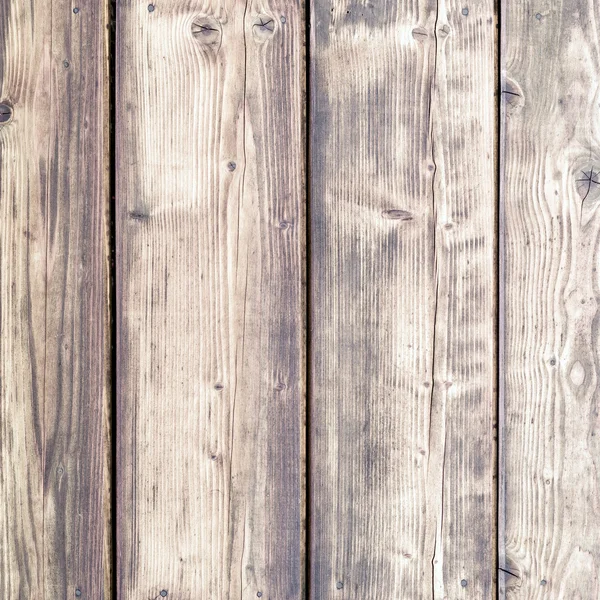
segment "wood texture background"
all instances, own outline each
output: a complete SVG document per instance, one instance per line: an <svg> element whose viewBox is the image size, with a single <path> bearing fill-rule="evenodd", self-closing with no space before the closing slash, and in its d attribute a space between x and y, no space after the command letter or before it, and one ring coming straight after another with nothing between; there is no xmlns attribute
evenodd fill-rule
<svg viewBox="0 0 600 600"><path fill-rule="evenodd" d="M77 589L83 598L108 598L109 564L107 440L108 392L107 221L108 202L107 120L106 4L87 0L75 5L64 1L21 3L0 0L0 102L13 107L13 119L0 125L0 597L21 600L74 597Z"/></svg>
<svg viewBox="0 0 600 600"><path fill-rule="evenodd" d="M598 38L600 7L593 1L573 0L558 2L503 2L502 69L502 145L503 267L501 276L504 314L501 330L503 335L504 475L501 520L500 560L508 572L502 573L507 598L586 599L600 598L600 478L600 434L598 378L599 361L598 326L600 220L597 209L600 196L600 120L600 49Z"/></svg>
<svg viewBox="0 0 600 600"><path fill-rule="evenodd" d="M179 600L243 598L300 598L304 588L305 341L305 276L304 9L298 2L182 1L148 3L126 0L117 5L116 169L117 177L117 368L118 598L135 600L159 597L161 592Z"/></svg>
<svg viewBox="0 0 600 600"><path fill-rule="evenodd" d="M311 598L491 598L495 593L495 313L496 117L494 101L496 30L492 1L481 0L464 5L458 2L362 3L313 0L311 46L311 215L310 493Z"/></svg>
<svg viewBox="0 0 600 600"><path fill-rule="evenodd" d="M116 4L115 81L108 82L108 0L32 1L0 0L0 598L23 600L59 598L151 600L451 599L600 599L600 516L598 372L600 136L600 8L591 0L411 1L295 0L120 0ZM114 310L116 370L109 385L109 309ZM114 232L109 229L110 160L114 166ZM108 270L109 234L115 237L115 270ZM116 280L116 306L109 308L110 273ZM109 124L115 131L115 155L109 156ZM118 489L110 491L111 460Z"/></svg>

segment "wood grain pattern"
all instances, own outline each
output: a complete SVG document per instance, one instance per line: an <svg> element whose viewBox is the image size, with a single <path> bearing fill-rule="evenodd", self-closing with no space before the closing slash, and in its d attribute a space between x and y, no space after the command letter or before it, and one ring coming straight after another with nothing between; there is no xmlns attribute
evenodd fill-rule
<svg viewBox="0 0 600 600"><path fill-rule="evenodd" d="M426 1L375 3L312 0L311 53L311 232L310 531L311 597L322 599L492 598L495 593L495 326L496 102L494 98L496 28L492 1L482 0L467 3Z"/></svg>
<svg viewBox="0 0 600 600"><path fill-rule="evenodd" d="M107 214L106 107L106 38L107 6L104 2L83 0L77 5L64 1L22 3L0 0L0 101L14 113L0 124L0 597L21 600L74 597L77 589L83 598L108 598L108 514L106 421L108 408L107 368Z"/></svg>
<svg viewBox="0 0 600 600"><path fill-rule="evenodd" d="M590 0L567 0L540 2L505 2L502 21L502 177L501 181L503 270L501 282L504 297L503 362L504 479L501 500L501 562L509 573L502 573L505 598L588 599L600 597L600 436L598 375L600 371L598 316L600 217L598 212L600 157L599 111L600 47L598 40L600 5Z"/></svg>
<svg viewBox="0 0 600 600"><path fill-rule="evenodd" d="M119 600L172 597L178 600L245 598L293 599L302 597L304 568L303 499L305 382L304 313L305 242L304 139L304 9L296 1L243 2L236 0L146 2L123 0L117 10L116 216L117 220L118 450L118 596Z"/></svg>

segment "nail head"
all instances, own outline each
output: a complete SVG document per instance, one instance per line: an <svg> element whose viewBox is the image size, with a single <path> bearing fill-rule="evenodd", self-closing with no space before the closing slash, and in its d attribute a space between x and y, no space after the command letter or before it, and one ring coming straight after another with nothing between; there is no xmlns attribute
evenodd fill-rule
<svg viewBox="0 0 600 600"><path fill-rule="evenodd" d="M465 7L465 8L462 9L462 13L464 16L468 16L469 12L469 9Z"/></svg>
<svg viewBox="0 0 600 600"><path fill-rule="evenodd" d="M228 170L231 172L235 171L235 170L237 166L235 162L234 161L230 161L227 165Z"/></svg>
<svg viewBox="0 0 600 600"><path fill-rule="evenodd" d="M155 5L153 4L149 4L148 7L148 12L153 12L155 9ZM162 596L162 591L161 594Z"/></svg>
<svg viewBox="0 0 600 600"><path fill-rule="evenodd" d="M544 586L548 583L547 582L544 578L542 581L541 579L540 585Z"/></svg>
<svg viewBox="0 0 600 600"><path fill-rule="evenodd" d="M82 594L82 593L80 589L76 589L75 591L75 595L76 597L80 597Z"/></svg>
<svg viewBox="0 0 600 600"><path fill-rule="evenodd" d="M169 594L168 593L167 590L163 590L160 592L160 596L165 597Z"/></svg>
<svg viewBox="0 0 600 600"><path fill-rule="evenodd" d="M468 584L467 580L463 579L461 581L461 585L464 589L465 586L466 588Z"/></svg>
<svg viewBox="0 0 600 600"><path fill-rule="evenodd" d="M74 14L78 14L80 10L78 7L74 7L76 8L73 8L73 12Z"/></svg>
<svg viewBox="0 0 600 600"><path fill-rule="evenodd" d="M65 60L63 61L63 65L65 69L69 68L70 64L69 61Z"/></svg>
<svg viewBox="0 0 600 600"><path fill-rule="evenodd" d="M336 588L339 590L343 588L343 583L340 581L338 581L336 585Z"/></svg>

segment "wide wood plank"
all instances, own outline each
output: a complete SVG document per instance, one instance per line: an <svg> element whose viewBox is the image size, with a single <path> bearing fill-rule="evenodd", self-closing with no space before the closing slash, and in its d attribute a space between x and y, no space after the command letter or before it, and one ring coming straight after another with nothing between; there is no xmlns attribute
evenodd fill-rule
<svg viewBox="0 0 600 600"><path fill-rule="evenodd" d="M108 318L107 222L108 200L106 114L107 105L106 50L107 3L96 0L71 3L64 0L24 3L0 0L0 281L0 597L21 600L48 598L109 598L109 566L107 436L108 398L107 376Z"/></svg>
<svg viewBox="0 0 600 600"><path fill-rule="evenodd" d="M600 5L592 0L553 0L539 3L510 1L503 2L502 35L502 168L501 191L503 323L502 330L503 482L501 500L500 557L505 598L586 599L600 598L600 421L598 416L600 360L598 308L600 277L598 246L600 242L600 148L599 112L600 48L597 29L600 22Z"/></svg>
<svg viewBox="0 0 600 600"><path fill-rule="evenodd" d="M361 3L347 1L313 0L311 50L311 212L310 501L310 597L395 600L402 598L492 598L495 593L495 297L495 186L496 102L494 98L496 26L492 0Z"/></svg>
<svg viewBox="0 0 600 600"><path fill-rule="evenodd" d="M243 598L300 599L303 589L305 352L304 345L305 210L304 175L304 8L294 0L259 2L233 0L148 2L121 0L117 8L116 170L118 399L117 460L118 599L122 600L171 597L183 600Z"/></svg>

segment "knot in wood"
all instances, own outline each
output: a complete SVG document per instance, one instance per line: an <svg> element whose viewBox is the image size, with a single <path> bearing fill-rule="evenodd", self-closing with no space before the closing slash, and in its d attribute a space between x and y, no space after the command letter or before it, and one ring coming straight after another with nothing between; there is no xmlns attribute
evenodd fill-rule
<svg viewBox="0 0 600 600"><path fill-rule="evenodd" d="M4 124L8 123L12 119L13 111L12 107L6 103L0 103L0 124Z"/></svg>
<svg viewBox="0 0 600 600"><path fill-rule="evenodd" d="M415 40L420 41L426 41L428 37L428 33L426 29L422 27L417 27L412 30L412 35Z"/></svg>
<svg viewBox="0 0 600 600"><path fill-rule="evenodd" d="M598 195L597 191L598 191L600 184L600 169L593 165L586 169L582 169L577 177L576 182L577 191L582 201L582 203L589 199L596 199Z"/></svg>
<svg viewBox="0 0 600 600"><path fill-rule="evenodd" d="M204 46L217 48L220 45L222 33L220 23L213 17L204 16L195 18L192 23L191 29L193 37Z"/></svg>
<svg viewBox="0 0 600 600"><path fill-rule="evenodd" d="M517 83L508 77L505 77L501 84L501 103L507 116L508 116L520 110L524 105L524 98L523 91Z"/></svg>
<svg viewBox="0 0 600 600"><path fill-rule="evenodd" d="M275 21L272 17L265 15L258 15L253 25L252 30L255 37L260 40L265 40L270 38L273 34L275 30Z"/></svg>
<svg viewBox="0 0 600 600"><path fill-rule="evenodd" d="M437 31L440 38L444 38L448 36L450 34L451 30L450 26L447 24L445 24L440 27L439 27Z"/></svg>
<svg viewBox="0 0 600 600"><path fill-rule="evenodd" d="M382 214L384 218L392 220L409 221L413 219L413 215L408 211L401 209L389 209L383 211Z"/></svg>

